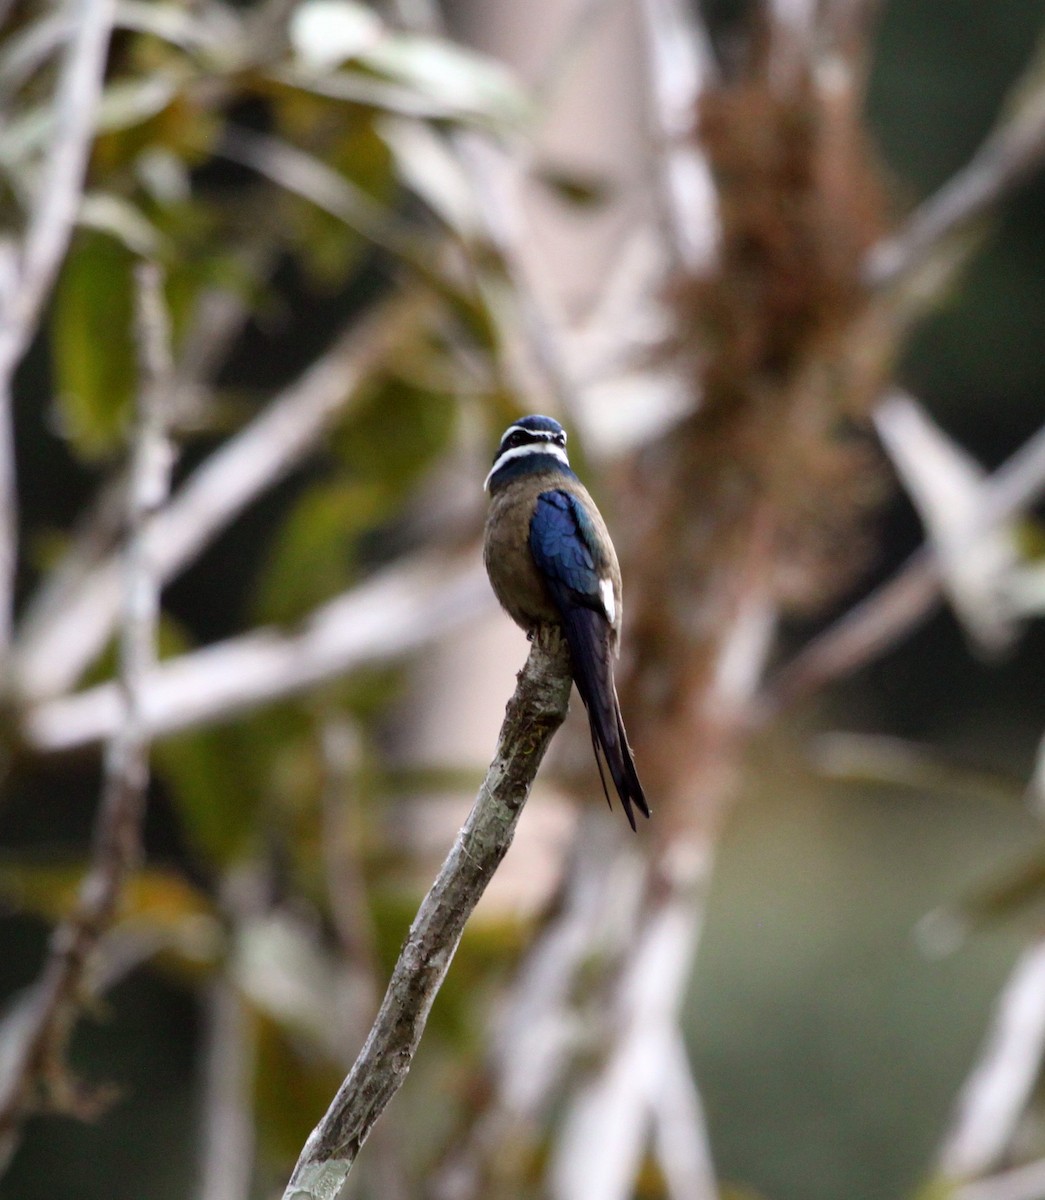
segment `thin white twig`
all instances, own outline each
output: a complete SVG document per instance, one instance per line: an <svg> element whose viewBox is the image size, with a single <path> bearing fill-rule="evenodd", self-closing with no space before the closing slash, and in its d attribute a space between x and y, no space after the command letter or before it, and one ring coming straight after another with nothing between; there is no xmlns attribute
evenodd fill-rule
<svg viewBox="0 0 1045 1200"><path fill-rule="evenodd" d="M1043 1200L1045 1196L1045 1160L1039 1160L993 1176L961 1185L949 1193L950 1200Z"/></svg>
<svg viewBox="0 0 1045 1200"><path fill-rule="evenodd" d="M620 828L603 810L585 808L574 841L574 854L564 874L564 891L553 916L523 962L495 1020L491 1038L489 1073L491 1095L463 1144L456 1148L437 1176L431 1188L434 1200L476 1200L486 1194L488 1174L507 1146L540 1137L540 1122L570 1065L600 1036L582 1008L576 982L584 966L598 960L610 972L633 940L641 912L646 866L636 847L622 845Z"/></svg>
<svg viewBox="0 0 1045 1200"><path fill-rule="evenodd" d="M864 277L869 288L882 289L894 285L923 263L947 237L978 219L1026 178L1045 158L1045 84L1035 78L1024 95L1017 92L1016 103L964 168L917 209L897 233L885 239L872 249L865 264ZM1036 71L1041 75L1040 54Z"/></svg>
<svg viewBox="0 0 1045 1200"><path fill-rule="evenodd" d="M673 894L646 918L621 980L614 1041L606 1063L573 1096L551 1164L550 1192L558 1200L629 1200L648 1133L653 1097L659 1088L663 1041L675 1037L678 1010L693 959L702 910L688 888Z"/></svg>
<svg viewBox="0 0 1045 1200"><path fill-rule="evenodd" d="M947 1180L962 1180L976 1177L995 1166L1009 1144L1038 1077L1045 1049L1045 940L1039 940L1023 953L999 997L981 1056L959 1095L954 1122L939 1152L938 1171Z"/></svg>
<svg viewBox="0 0 1045 1200"><path fill-rule="evenodd" d="M254 1164L255 1130L253 1115L254 1047L250 1020L244 1006L244 1001L231 981L220 974L208 987L206 995L206 1040L204 1066L204 1091L206 1107L202 1117L202 1176L198 1194L199 1200L250 1200Z"/></svg>
<svg viewBox="0 0 1045 1200"><path fill-rule="evenodd" d="M14 254L10 242L0 249L0 429L0 678L5 678L13 625L14 588L18 557L18 504L11 390L14 373L33 336L40 313L67 248L81 194L114 13L114 0L76 0L74 34L70 41L56 91L53 110L54 127L49 156L20 251Z"/></svg>
<svg viewBox="0 0 1045 1200"><path fill-rule="evenodd" d="M198 424L205 417L209 393L206 385L250 313L242 293L215 285L201 291L189 322L180 339L178 360L174 368L169 405L170 423L175 429ZM126 479L116 472L104 482L91 510L80 520L69 545L39 585L26 606L23 618L23 631L48 624L72 603L87 579L111 551L116 542L125 506ZM274 264L274 251L265 241L244 246L238 257L237 270L255 280L266 275Z"/></svg>
<svg viewBox="0 0 1045 1200"><path fill-rule="evenodd" d="M480 564L447 564L443 555L397 564L318 609L295 635L264 628L161 663L150 677L142 698L147 729L153 739L179 730L226 719L273 700L296 694L362 665L393 661L473 619L493 604ZM118 688L111 682L68 696L43 701L27 710L21 731L29 745L42 753L68 750L101 741L121 725L123 711Z"/></svg>
<svg viewBox="0 0 1045 1200"><path fill-rule="evenodd" d="M772 677L757 702L757 713L762 719L866 663L890 647L931 613L941 598L942 574L930 545L926 544L893 576L802 649ZM1045 491L1045 426L1041 427L984 483L978 523L969 533L973 537L1002 523L1037 502Z"/></svg>
<svg viewBox="0 0 1045 1200"><path fill-rule="evenodd" d="M360 187L316 157L281 139L232 126L226 130L216 151L221 156L250 168L290 192L308 200L366 238L406 261L416 260L416 252L387 210L374 200Z"/></svg>
<svg viewBox="0 0 1045 1200"><path fill-rule="evenodd" d="M792 87L799 72L811 64L816 28L818 0L767 0L765 7L770 27L770 41L771 51L770 74L773 86L784 94Z"/></svg>
<svg viewBox="0 0 1045 1200"><path fill-rule="evenodd" d="M296 381L279 394L260 415L211 455L182 486L167 506L150 520L145 538L162 582L168 581L193 559L250 503L295 467L357 394L360 385L384 359L417 315L417 297L403 296L375 306L366 317L352 327ZM19 696L30 701L55 695L70 687L104 646L113 626L119 603L119 564L111 557L94 569L60 612L51 611L24 623L13 666Z"/></svg>
<svg viewBox="0 0 1045 1200"><path fill-rule="evenodd" d="M691 272L707 272L718 258L721 236L718 213L718 197L709 162L699 146L696 131L700 97L718 73L707 32L696 7L678 0L642 0L650 93L660 141L664 199L672 242L683 265Z"/></svg>
<svg viewBox="0 0 1045 1200"><path fill-rule="evenodd" d="M650 1098L654 1152L665 1179L669 1200L717 1200L718 1191L703 1107L694 1079L683 1037L677 1028L666 1034L661 1053L661 1067L658 1084Z"/></svg>

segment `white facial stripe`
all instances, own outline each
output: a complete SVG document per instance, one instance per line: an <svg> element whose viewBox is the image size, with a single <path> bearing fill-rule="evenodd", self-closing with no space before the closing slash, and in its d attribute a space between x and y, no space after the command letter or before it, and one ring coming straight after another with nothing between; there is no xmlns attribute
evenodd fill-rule
<svg viewBox="0 0 1045 1200"><path fill-rule="evenodd" d="M494 463L484 483L484 490L488 490L490 482L495 473L511 460L525 456L538 455L553 457L568 467L570 462L564 448L551 442L546 444L532 444L510 448L500 453Z"/></svg>
<svg viewBox="0 0 1045 1200"><path fill-rule="evenodd" d="M540 439L544 441L551 441L559 437L565 441L565 431L555 432L548 430L533 430L517 424L508 428L502 436L500 444L503 445L508 438L514 433L525 433L528 437Z"/></svg>
<svg viewBox="0 0 1045 1200"><path fill-rule="evenodd" d="M611 578L604 578L599 581L599 588L600 596L605 613L611 625L615 623L616 607L613 585Z"/></svg>

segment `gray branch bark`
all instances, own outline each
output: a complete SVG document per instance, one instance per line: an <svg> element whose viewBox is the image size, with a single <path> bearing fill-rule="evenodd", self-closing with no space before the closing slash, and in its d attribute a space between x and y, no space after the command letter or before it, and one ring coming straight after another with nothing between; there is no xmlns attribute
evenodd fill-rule
<svg viewBox="0 0 1045 1200"><path fill-rule="evenodd" d="M535 640L505 715L495 755L469 815L410 928L373 1027L357 1059L324 1116L307 1141L284 1194L284 1200L329 1200L337 1195L371 1129L407 1075L433 1003L448 970L467 921L511 843L517 823L543 756L566 714L571 685L567 649L554 630Z"/></svg>

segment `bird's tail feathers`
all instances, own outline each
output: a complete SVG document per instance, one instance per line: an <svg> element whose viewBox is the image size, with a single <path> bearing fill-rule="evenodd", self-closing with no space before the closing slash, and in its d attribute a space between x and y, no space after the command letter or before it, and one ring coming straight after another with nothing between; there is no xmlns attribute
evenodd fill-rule
<svg viewBox="0 0 1045 1200"><path fill-rule="evenodd" d="M609 796L602 764L604 760L631 827L636 828L634 807L649 818L650 812L628 742L614 681L609 628L602 613L590 608L563 605L563 621L573 663L575 681L587 711L600 778L608 803Z"/></svg>

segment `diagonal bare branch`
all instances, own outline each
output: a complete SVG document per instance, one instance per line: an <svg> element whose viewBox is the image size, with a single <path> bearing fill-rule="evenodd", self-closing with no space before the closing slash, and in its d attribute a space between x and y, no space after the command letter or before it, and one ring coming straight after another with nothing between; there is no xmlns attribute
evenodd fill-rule
<svg viewBox="0 0 1045 1200"><path fill-rule="evenodd" d="M565 645L553 630L548 639L536 638L506 713L495 755L470 813L410 928L374 1025L356 1061L327 1112L308 1139L284 1193L284 1200L328 1200L338 1193L372 1127L407 1075L434 999L446 975L466 922L508 848L543 755L565 717L572 682Z"/></svg>
<svg viewBox="0 0 1045 1200"><path fill-rule="evenodd" d="M989 1177L959 1185L949 1193L953 1200L1039 1200L1045 1192L1045 1160L1038 1159L1033 1162L1009 1169Z"/></svg>
<svg viewBox="0 0 1045 1200"><path fill-rule="evenodd" d="M54 131L37 198L21 247L17 251L9 241L0 245L0 678L4 678L13 624L14 583L17 565L18 505L11 389L14 373L34 334L39 316L67 248L82 190L116 0L76 0L72 7L76 18L54 100Z"/></svg>
<svg viewBox="0 0 1045 1200"><path fill-rule="evenodd" d="M804 647L771 678L757 702L757 712L762 719L816 691L828 683L851 672L880 655L928 617L939 603L942 595L942 576L933 549L927 544L914 553L895 575ZM984 483L978 528L987 530L1026 510L1045 494L1045 427L1040 428Z"/></svg>
<svg viewBox="0 0 1045 1200"><path fill-rule="evenodd" d="M948 1181L972 1179L997 1166L1012 1139L1040 1073L1042 1059L1045 1054L1045 941L1039 940L1025 950L998 999L980 1060L966 1081L958 1100L954 1121L939 1152L938 1171Z"/></svg>
<svg viewBox="0 0 1045 1200"><path fill-rule="evenodd" d="M152 518L144 535L162 582L168 581L197 556L247 505L296 466L356 395L362 382L375 370L418 317L418 296L404 293L376 306L338 338L332 347L246 427L220 447L182 486L167 506ZM31 614L24 623L13 665L18 694L27 701L55 695L70 687L104 646L114 627L120 594L118 561L110 557L93 570L60 611L50 610L38 620Z"/></svg>
<svg viewBox="0 0 1045 1200"><path fill-rule="evenodd" d="M864 278L868 288L883 289L896 285L926 262L946 239L983 216L1045 161L1045 52L1040 52L1005 115L968 164L912 214L902 228L873 248L865 265Z"/></svg>
<svg viewBox="0 0 1045 1200"><path fill-rule="evenodd" d="M269 702L299 693L361 666L393 661L463 625L493 605L480 564L449 562L441 555L398 563L316 610L295 635L265 627L159 664L144 687L142 701L147 729L152 738L230 718ZM21 733L29 746L39 752L62 752L93 744L112 736L124 717L118 685L108 682L72 695L45 700L27 710Z"/></svg>
<svg viewBox="0 0 1045 1200"><path fill-rule="evenodd" d="M717 194L708 159L701 149L696 134L700 97L718 75L709 36L697 8L674 0L643 0L641 7L645 34L650 94L661 150L664 203L672 242L683 266L690 272L709 271L718 256L720 236Z"/></svg>

